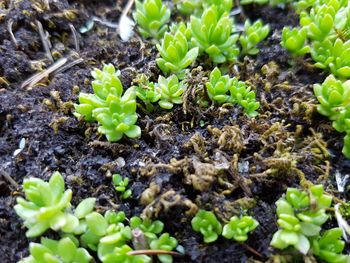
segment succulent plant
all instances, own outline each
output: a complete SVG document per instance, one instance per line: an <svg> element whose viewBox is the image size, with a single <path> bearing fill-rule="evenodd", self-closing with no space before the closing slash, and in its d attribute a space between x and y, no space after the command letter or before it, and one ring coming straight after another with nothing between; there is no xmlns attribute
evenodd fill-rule
<svg viewBox="0 0 350 263"><path fill-rule="evenodd" d="M350 130L350 80L343 82L336 79L333 75L329 75L326 79L322 84L314 84L314 93L320 103L317 107L318 112L332 120L332 124L335 129L339 132L346 132L347 134L344 139L344 143L343 152L346 157L350 158L350 142L349 138Z"/></svg>
<svg viewBox="0 0 350 263"><path fill-rule="evenodd" d="M153 221L147 218L146 219L142 219L139 217L135 216L130 219L130 226L132 229L139 228L149 240L152 240L157 238L157 234L159 234L163 231L164 225L161 221L157 220L152 222Z"/></svg>
<svg viewBox="0 0 350 263"><path fill-rule="evenodd" d="M314 93L318 100L320 104L317 106L318 112L325 116L330 117L331 120L336 120L339 114L341 108L345 108L346 106L350 104L350 81L343 82L336 79L333 75L329 75L326 79L322 84L314 84ZM347 129L343 128L338 130L338 131L342 132Z"/></svg>
<svg viewBox="0 0 350 263"><path fill-rule="evenodd" d="M112 178L116 191L120 193L122 199L126 199L130 197L132 195L132 191L131 189L127 189L129 183L129 179L127 177L123 178L120 174L113 174Z"/></svg>
<svg viewBox="0 0 350 263"><path fill-rule="evenodd" d="M123 89L122 85L118 77L118 73L112 64L108 64L103 67L103 71L96 69L92 71L92 76L96 79L91 83L95 94L80 93L79 98L80 105L75 104L75 116L79 117L83 116L86 121L96 121L100 124L98 131L106 136L109 141L118 141L125 135L131 138L137 138L142 134L139 126L135 125L138 117L136 111L136 94L134 88L128 88L122 96Z"/></svg>
<svg viewBox="0 0 350 263"><path fill-rule="evenodd" d="M248 116L253 117L257 116L259 112L255 111L258 110L260 106L260 103L256 101L256 95L254 91L243 82L239 81L235 78L233 78L231 87L229 88L230 94L230 100L229 100L232 104L236 103L243 107L244 111Z"/></svg>
<svg viewBox="0 0 350 263"><path fill-rule="evenodd" d="M60 173L56 172L52 174L52 175L48 183L38 178L33 178L25 179L23 183L23 189L25 193L26 199L19 197L17 199L17 204L14 208L17 214L24 220L24 225L29 229L26 233L26 237L36 237L41 235L48 229L50 228L56 231L61 230L64 232L72 232L77 225L78 227L79 221L73 214L65 213L65 209L71 207L70 201L72 197L72 191L69 189L65 191L65 186L64 181Z"/></svg>
<svg viewBox="0 0 350 263"><path fill-rule="evenodd" d="M172 109L175 103L176 104L182 104L183 102L182 96L184 92L186 87L184 83L179 81L176 75L171 75L170 77L166 78L162 76L159 76L158 83L156 87L156 89L157 93L161 96L159 101L158 103L162 108L167 109Z"/></svg>
<svg viewBox="0 0 350 263"><path fill-rule="evenodd" d="M197 58L199 49L198 47L193 48L189 50L189 49L186 37L180 30L173 34L165 33L165 35L161 45L157 44L157 48L160 53L161 57L156 60L157 64L164 74L177 74L182 80L185 76L185 69Z"/></svg>
<svg viewBox="0 0 350 263"><path fill-rule="evenodd" d="M142 100L146 107L146 109L148 112L152 112L154 109L153 103L156 103L161 97L161 95L157 92L155 88L155 84L152 82L148 82L147 80L147 84L142 84L138 86L136 86L136 96L141 100Z"/></svg>
<svg viewBox="0 0 350 263"><path fill-rule="evenodd" d="M282 40L281 45L285 48L291 53L296 56L302 56L310 52L310 48L307 44L306 46L307 36L307 29L303 28L299 30L296 28L291 29L287 27L284 27L282 33Z"/></svg>
<svg viewBox="0 0 350 263"><path fill-rule="evenodd" d="M87 263L92 262L92 258L88 251L83 248L79 248L77 244L73 242L70 238L66 237L58 241L47 238L41 238L41 244L31 242L29 248L30 256L19 261L19 263Z"/></svg>
<svg viewBox="0 0 350 263"><path fill-rule="evenodd" d="M244 216L240 218L234 215L226 225L224 225L222 234L225 238L229 239L233 239L237 241L242 242L246 241L248 238L248 233L254 230L260 224L253 217L249 216Z"/></svg>
<svg viewBox="0 0 350 263"><path fill-rule="evenodd" d="M233 34L234 26L233 20L229 17L228 13L224 13L221 15L216 5L212 5L212 6L204 10L204 12L200 18L192 15L190 20L190 28L192 35L192 42L193 46L199 47L200 53L206 53L214 63L223 63L227 61L235 61L239 53L239 50L236 44L239 35Z"/></svg>
<svg viewBox="0 0 350 263"><path fill-rule="evenodd" d="M167 29L166 23L169 21L171 13L170 11L162 1L163 0L143 0L143 2L136 0L135 5L136 3L136 9L133 15L134 19L139 26L139 30L141 34L145 39L151 37L155 39L159 39L163 37L164 34Z"/></svg>
<svg viewBox="0 0 350 263"><path fill-rule="evenodd" d="M280 228L273 236L271 243L272 246L279 249L284 249L290 246L292 246L305 255L310 249L310 242L309 238L316 237L319 233L321 229L321 225L327 221L329 217L324 210L331 205L332 197L323 193L323 185L316 185L309 188L310 194L305 191L301 191L295 188L288 188L285 196L280 198L276 203L278 219L277 223Z"/></svg>
<svg viewBox="0 0 350 263"><path fill-rule="evenodd" d="M312 242L312 253L318 258L326 262L333 263L345 263L349 262L349 256L342 254L345 246L345 242L341 240L342 232L341 228L334 228L326 231L323 235L313 239Z"/></svg>
<svg viewBox="0 0 350 263"><path fill-rule="evenodd" d="M343 42L341 39L337 38L333 45L332 54L334 59L333 60L329 65L331 72L335 75L341 78L349 78L350 76L350 40Z"/></svg>
<svg viewBox="0 0 350 263"><path fill-rule="evenodd" d="M333 28L334 24L335 15L336 13L333 7L325 4L311 9L310 14L303 13L301 16L300 23L302 27L307 27L308 36L313 40L323 41L329 34Z"/></svg>
<svg viewBox="0 0 350 263"><path fill-rule="evenodd" d="M210 243L216 241L218 237L222 232L222 226L220 222L218 220L213 212L200 209L196 215L192 220L191 222L193 230L202 234L204 238L204 242L206 243Z"/></svg>
<svg viewBox="0 0 350 263"><path fill-rule="evenodd" d="M244 27L245 28L244 32L240 37L239 39L242 47L242 53L245 54L252 55L256 55L259 51L259 50L256 46L263 40L268 36L270 29L268 25L263 25L262 21L258 19L255 23L251 24L249 20L246 20Z"/></svg>
<svg viewBox="0 0 350 263"><path fill-rule="evenodd" d="M173 237L172 237L167 233L163 233L159 238L155 239L150 242L150 248L154 250L158 250L171 251L176 248L178 243L176 239ZM159 255L157 256L160 262L165 263L172 263L173 261L173 259L171 255Z"/></svg>
<svg viewBox="0 0 350 263"><path fill-rule="evenodd" d="M222 76L221 72L217 67L211 72L210 76L209 81L205 84L207 89L207 93L210 99L215 102L221 104L225 103L229 101L230 97L227 93L232 85L232 79L227 75Z"/></svg>
<svg viewBox="0 0 350 263"><path fill-rule="evenodd" d="M217 103L221 104L225 103L238 104L243 107L246 114L251 117L255 117L258 113L255 111L260 107L260 103L256 101L256 97L255 92L250 89L243 81L239 81L235 78L231 78L227 75L222 76L221 72L217 67L211 72L209 80L206 84L207 92L209 98L213 101Z"/></svg>

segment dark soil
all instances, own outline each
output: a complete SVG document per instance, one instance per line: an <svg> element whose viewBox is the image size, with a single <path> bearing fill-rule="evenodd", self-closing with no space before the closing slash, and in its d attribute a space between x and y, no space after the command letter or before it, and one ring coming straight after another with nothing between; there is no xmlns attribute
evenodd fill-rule
<svg viewBox="0 0 350 263"><path fill-rule="evenodd" d="M328 192L335 194L334 171L338 170L342 173L349 172L350 164L341 154L342 135L334 132L328 121L317 114L311 84L323 81L325 76L311 66L311 59L290 64L291 58L279 45L282 26L297 24L297 18L291 10L256 6L246 8L245 15L253 19L261 18L271 25L271 35L261 45L261 53L255 58L243 58L236 71L229 71L254 86L261 105L257 119L248 119L238 107L211 107L205 110L197 106L189 95L183 108L177 107L171 113L159 109L151 115L140 114L139 122L143 136L138 140L124 139L117 143L110 143L96 133L96 125L78 121L73 115L73 103L77 102L78 90L91 93L90 72L93 67L102 67L103 63L112 63L121 70L121 76L124 87L129 87L138 74L145 73L154 81L158 78L159 71L154 62L157 52L153 44L134 37L127 43L121 42L114 30L97 23L91 31L78 35L80 51L75 50L70 23L78 31L94 15L112 22L117 22L125 1L106 1L72 0L50 1L49 11L38 1L21 0L11 1L0 1L0 219L0 247L1 263L14 262L27 255L29 241L25 236L25 230L13 209L16 197L22 195L21 190L8 180L9 175L19 186L25 177L32 176L48 179L53 171L59 171L64 175L67 186L74 191L73 204L92 196L98 198L98 210L117 209L125 211L128 216L141 214L162 220L168 232L175 236L186 252L186 257L175 259L175 262L225 262L269 261L275 253L269 246L272 235L277 230L274 203L289 186L305 186L309 181L323 183ZM200 235L192 230L190 221L198 208L213 210L223 222L245 210L259 221L260 225L246 243L256 254L240 244L221 238L213 244L205 245ZM82 57L82 62L48 78L30 89L20 86L30 76L52 64L46 56L37 28L36 20L40 21L49 34L55 59L71 56L69 62ZM130 178L133 195L128 201L120 200L112 186L110 175L117 172ZM198 93L204 92L201 85L213 66L205 64L194 67L188 87ZM23 137L26 142L23 151L14 158L13 154ZM17 47L9 34L11 26ZM144 190L152 197L147 199ZM243 22L243 14L237 21Z"/></svg>

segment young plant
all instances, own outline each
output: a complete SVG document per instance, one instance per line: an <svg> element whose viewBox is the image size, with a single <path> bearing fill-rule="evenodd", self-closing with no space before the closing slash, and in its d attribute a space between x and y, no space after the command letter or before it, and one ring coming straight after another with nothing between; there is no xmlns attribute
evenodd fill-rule
<svg viewBox="0 0 350 263"><path fill-rule="evenodd" d="M310 14L304 13L301 16L300 23L302 27L307 27L308 36L313 40L321 41L325 39L329 34L333 28L336 11L332 6L325 4L311 9Z"/></svg>
<svg viewBox="0 0 350 263"><path fill-rule="evenodd" d="M342 234L342 230L339 228L334 228L326 231L323 235L313 239L312 242L312 253L318 258L326 262L335 263L333 262L341 263L345 263L349 262L349 256L342 254L345 246L345 242L341 240Z"/></svg>
<svg viewBox="0 0 350 263"><path fill-rule="evenodd" d="M120 174L113 174L112 179L113 183L115 187L116 191L120 193L122 199L127 199L132 195L132 191L131 189L127 189L129 183L129 179L127 177L123 178Z"/></svg>
<svg viewBox="0 0 350 263"><path fill-rule="evenodd" d="M234 104L236 103L241 106L244 110L245 113L250 117L256 117L259 113L255 110L258 110L260 106L260 103L256 101L256 95L254 91L243 82L239 81L235 78L233 78L231 87L229 89L230 93L230 97L229 101Z"/></svg>
<svg viewBox="0 0 350 263"><path fill-rule="evenodd" d="M164 76L159 76L158 83L157 87L156 85L156 90L159 95L160 93L160 99L158 103L162 108L167 109L172 109L175 103L176 104L182 104L183 102L182 96L185 90L185 86L183 82L179 82L179 81L176 75L171 75L170 77L166 78L162 77Z"/></svg>
<svg viewBox="0 0 350 263"><path fill-rule="evenodd" d="M139 217L135 216L130 219L130 226L132 229L139 228L149 240L153 240L157 238L157 234L159 234L163 231L164 225L161 221L157 220L152 222L151 220L147 218L143 220Z"/></svg>
<svg viewBox="0 0 350 263"><path fill-rule="evenodd" d="M236 44L239 35L233 34L234 28L233 20L229 17L228 13L224 13L221 15L218 10L217 6L213 5L205 10L201 17L191 16L190 27L192 38L191 40L193 45L199 47L200 53L206 53L214 63L223 63L227 61L231 62L236 61L239 53L239 50Z"/></svg>
<svg viewBox="0 0 350 263"><path fill-rule="evenodd" d="M171 251L176 248L178 244L177 240L173 237L172 237L167 233L163 233L159 238L155 239L150 242L150 248L154 250L158 250ZM157 256L160 262L165 263L172 263L173 261L173 259L171 255L159 255Z"/></svg>
<svg viewBox="0 0 350 263"><path fill-rule="evenodd" d="M286 195L282 197L276 202L278 219L277 223L280 228L273 236L271 243L272 246L279 249L284 249L290 246L292 246L303 254L307 254L310 248L310 238L317 237L321 229L321 226L327 221L329 217L326 213L326 208L330 207L332 201L332 197L323 193L323 185L317 185L310 187L309 192L299 190L295 188L288 188Z"/></svg>
<svg viewBox="0 0 350 263"><path fill-rule="evenodd" d="M67 237L65 237L58 241L47 238L41 238L41 244L31 242L29 248L30 256L19 261L19 263L60 263L58 262L67 263L87 263L92 262L92 258L88 251L83 248L79 248L77 244Z"/></svg>
<svg viewBox="0 0 350 263"><path fill-rule="evenodd" d="M136 86L136 96L141 100L142 100L148 112L152 112L154 109L153 103L156 103L161 97L161 95L157 92L155 88L155 84L152 82L148 82L148 80L146 84L141 84L138 86Z"/></svg>
<svg viewBox="0 0 350 263"><path fill-rule="evenodd" d="M80 93L79 98L80 105L75 104L75 116L82 117L87 121L97 121L100 125L98 129L100 133L105 135L108 141L118 141L125 135L131 138L138 138L141 134L141 128L135 124L138 118L136 111L136 96L134 88L128 88L122 96L123 88L121 82L118 77L119 74L111 63L103 67L103 71L96 69L92 71L92 76L96 79L91 83L95 94Z"/></svg>
<svg viewBox="0 0 350 263"><path fill-rule="evenodd" d="M300 31L296 28L291 29L287 27L284 27L282 33L282 43L281 41L282 46L295 56L302 56L309 52L310 52L310 48L307 44L306 46L307 36L307 29L303 27Z"/></svg>
<svg viewBox="0 0 350 263"><path fill-rule="evenodd" d="M244 27L245 28L244 32L240 37L240 41L242 48L242 53L245 54L252 55L256 55L259 51L259 50L256 46L263 40L266 38L269 33L270 30L269 25L263 25L262 21L260 20L257 21L253 24L251 24L249 20L246 20Z"/></svg>
<svg viewBox="0 0 350 263"><path fill-rule="evenodd" d="M231 217L230 222L224 226L222 234L225 238L229 239L233 239L237 241L242 242L246 241L248 238L248 233L253 231L260 224L253 217L249 216L244 216L240 218L236 217L238 216L235 216Z"/></svg>
<svg viewBox="0 0 350 263"><path fill-rule="evenodd" d="M222 232L222 226L221 224L216 217L214 213L210 211L206 211L201 209L192 220L191 222L193 230L202 234L204 238L204 242L206 243L210 243L216 241L218 237Z"/></svg>
<svg viewBox="0 0 350 263"><path fill-rule="evenodd" d="M166 5L162 3L162 0L143 0L143 2L136 0L135 5L136 3L136 10L133 14L134 19L139 26L139 31L141 35L145 38L161 39L167 29L166 23L169 21L171 13L169 9L167 9Z"/></svg>
<svg viewBox="0 0 350 263"><path fill-rule="evenodd" d="M60 173L54 172L48 183L38 178L33 178L25 179L23 183L23 188L26 198L26 199L19 197L16 199L17 203L14 208L18 216L24 220L24 225L29 229L26 233L26 237L38 237L50 228L56 231L61 230L64 232L72 232L79 223L78 219L73 215L69 213L65 213L65 209L71 207L70 203L72 196L72 191L69 189L65 191L65 186L64 181Z"/></svg>
<svg viewBox="0 0 350 263"><path fill-rule="evenodd" d="M211 72L209 80L205 85L206 85L207 93L210 99L215 102L219 104L221 104L225 103L229 101L230 97L227 93L232 85L232 79L227 75L222 76L221 72L217 67Z"/></svg>
<svg viewBox="0 0 350 263"><path fill-rule="evenodd" d="M350 158L350 101L350 81L343 82L336 79L333 75L329 75L326 79L322 84L314 84L314 93L320 103L317 107L318 112L332 120L332 124L335 129L339 132L346 132L347 134L344 139L343 153L346 157Z"/></svg>
<svg viewBox="0 0 350 263"><path fill-rule="evenodd" d="M156 59L157 64L164 74L174 74L178 75L181 80L185 77L185 69L197 58L199 49L196 47L189 50L189 49L186 37L181 31L177 31L174 35L166 33L161 45L157 44L157 48L160 53L161 58Z"/></svg>
<svg viewBox="0 0 350 263"><path fill-rule="evenodd" d="M209 82L206 83L207 93L210 99L215 102L219 104L228 103L234 104L238 104L243 107L246 114L251 117L255 117L258 113L255 111L260 107L260 103L256 101L256 96L255 92L250 89L243 81L239 81L235 78L231 78L227 75L222 76L221 71L216 67L210 74ZM228 90L231 93L228 96Z"/></svg>

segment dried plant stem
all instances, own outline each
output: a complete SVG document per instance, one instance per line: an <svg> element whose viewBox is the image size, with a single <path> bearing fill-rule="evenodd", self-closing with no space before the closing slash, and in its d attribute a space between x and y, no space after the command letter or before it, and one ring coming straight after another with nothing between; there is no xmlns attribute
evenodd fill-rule
<svg viewBox="0 0 350 263"><path fill-rule="evenodd" d="M0 174L10 183L17 189L18 187L19 189L19 185L17 183L7 172L3 171L0 170Z"/></svg>
<svg viewBox="0 0 350 263"><path fill-rule="evenodd" d="M80 50L79 41L78 39L76 30L74 26L70 23L69 26L73 36L75 47L76 52L79 52Z"/></svg>
<svg viewBox="0 0 350 263"><path fill-rule="evenodd" d="M252 253L261 258L264 258L264 256L253 248L248 245L244 243L240 243L243 247Z"/></svg>
<svg viewBox="0 0 350 263"><path fill-rule="evenodd" d="M28 85L28 89L29 89L39 82L44 78L48 76L53 72L57 70L63 66L67 61L69 59L65 58L62 58L56 62L44 71L42 72L40 72L34 75L22 83L21 88L27 87Z"/></svg>
<svg viewBox="0 0 350 263"><path fill-rule="evenodd" d="M38 29L41 40L45 51L46 55L51 62L54 62L53 58L51 54L50 47L51 45L48 39L48 35L44 32L41 22L37 20L36 22Z"/></svg>
<svg viewBox="0 0 350 263"><path fill-rule="evenodd" d="M12 30L13 20L11 19L9 19L7 26L8 31L10 35L10 37L13 43L16 47L18 47L18 43L14 35Z"/></svg>

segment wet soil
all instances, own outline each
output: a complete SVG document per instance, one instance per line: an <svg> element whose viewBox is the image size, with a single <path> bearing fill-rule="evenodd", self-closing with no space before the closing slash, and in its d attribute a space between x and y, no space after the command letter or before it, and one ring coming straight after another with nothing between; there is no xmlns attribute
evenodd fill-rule
<svg viewBox="0 0 350 263"><path fill-rule="evenodd" d="M297 16L289 9L253 6L244 9L236 20L241 23L245 18L262 19L271 26L271 34L260 46L260 54L255 58L242 58L235 68L230 67L229 73L252 84L261 103L260 114L256 119L247 118L240 108L227 106L202 108L197 105L192 94L203 94L203 83L213 66L207 63L195 65L188 83L189 90L183 107L177 107L171 113L159 109L151 114L140 113L139 124L142 129L142 138L135 140L125 138L117 143L110 143L96 133L98 127L77 120L72 113L79 91L91 92L91 69L110 62L121 70L121 77L124 87L129 87L138 74L143 73L156 80L159 73L154 61L157 54L155 45L136 36L124 44L118 37L115 29L96 23L91 31L80 35L79 30L94 16L116 23L126 1L49 1L49 9L40 1L19 0L13 1L0 1L0 245L1 262L15 262L27 255L29 241L25 236L25 230L13 209L16 197L22 194L19 186L25 177L32 176L48 179L52 171L59 171L64 175L67 186L73 190L73 204L92 196L97 198L98 210L117 209L125 211L128 216L141 215L162 219L166 226L165 230L175 236L187 253L183 258L176 258L175 262L251 262L268 262L276 252L268 247L272 234L277 230L274 203L289 186L305 187L309 183L323 183L328 192L336 195L334 172L349 172L350 162L341 155L342 135L333 131L328 120L317 114L311 84L323 81L325 75L312 67L310 59L294 62L279 45L282 26L297 24ZM245 246L221 238L213 244L204 244L200 235L191 229L190 221L198 208L213 210L223 223L233 215L245 211L259 221L260 225L251 235ZM60 73L51 75L32 88L22 87L23 80L53 64L47 57L38 32L37 20L49 34L52 45L51 51L55 60L67 56L71 62L81 58L81 62ZM116 172L130 179L133 196L126 201L120 199L112 187L111 175ZM79 46L77 51L70 24L76 29ZM17 155L13 155L24 137L25 143L23 150Z"/></svg>

